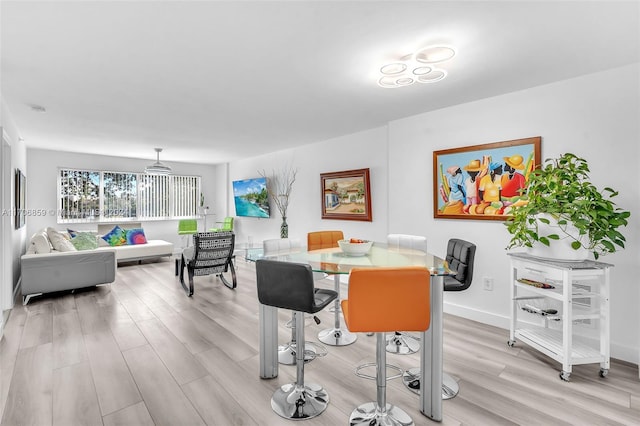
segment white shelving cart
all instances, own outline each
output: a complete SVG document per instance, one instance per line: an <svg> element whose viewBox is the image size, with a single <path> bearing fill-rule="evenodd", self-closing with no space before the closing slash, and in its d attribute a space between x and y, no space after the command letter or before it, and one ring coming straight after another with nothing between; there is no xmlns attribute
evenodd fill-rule
<svg viewBox="0 0 640 426"><path fill-rule="evenodd" d="M568 262L543 259L521 253L510 253L510 279L511 297L509 346L513 347L518 339L562 364L561 379L568 382L573 365L596 363L600 364L600 377L606 377L610 364L609 303L610 281L610 264L592 261ZM586 327L585 333L575 334L574 327Z"/></svg>

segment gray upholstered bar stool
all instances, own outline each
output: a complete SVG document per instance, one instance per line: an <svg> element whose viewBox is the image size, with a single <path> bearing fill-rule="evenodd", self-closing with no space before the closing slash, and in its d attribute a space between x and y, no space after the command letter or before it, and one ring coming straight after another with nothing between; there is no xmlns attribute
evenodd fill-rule
<svg viewBox="0 0 640 426"><path fill-rule="evenodd" d="M313 383L305 383L304 378L304 313L314 314L321 310L338 297L334 290L318 289L314 287L313 273L309 265L265 259L261 259L256 262L257 289L259 302L264 305L291 310L295 312L297 350L296 351L296 382L281 386L273 395L271 401L272 409L280 416L289 419L301 420L314 417L322 413L328 405L329 397L321 385Z"/></svg>
<svg viewBox="0 0 640 426"><path fill-rule="evenodd" d="M412 354L418 352L420 348L420 343L419 338L413 336L405 332L400 331L396 331L392 334L388 334L386 338L386 351L390 353L401 354ZM387 244L389 248L416 250L425 253L427 252L427 241L426 237L413 235L401 234L389 234L387 237Z"/></svg>
<svg viewBox="0 0 640 426"><path fill-rule="evenodd" d="M302 249L302 245L300 239L280 238L272 239L263 240L263 251L265 256L279 255ZM295 312L292 312L292 319L285 325L291 329L291 340L282 345L278 345L278 363L286 365L296 365L296 335ZM308 341L305 344L305 362L309 362L317 357L326 355L326 348L319 344ZM326 274L314 272L314 280L320 280L326 278ZM318 325L320 321L314 315L314 319Z"/></svg>
<svg viewBox="0 0 640 426"><path fill-rule="evenodd" d="M444 276L444 291L463 291L470 287L472 280L476 247L473 243L463 240L454 238L449 240L447 248L446 260L450 270L457 272L456 276ZM450 399L456 396L459 391L459 386L457 381L449 374L444 371L443 376L442 395L443 399ZM420 380L420 372L419 368L413 368L406 371L403 375L403 383L413 392L419 394L421 385Z"/></svg>

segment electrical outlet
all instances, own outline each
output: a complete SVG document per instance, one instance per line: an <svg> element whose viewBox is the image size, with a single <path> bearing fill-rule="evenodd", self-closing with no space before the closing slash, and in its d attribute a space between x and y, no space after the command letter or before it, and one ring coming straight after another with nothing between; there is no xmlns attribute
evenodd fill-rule
<svg viewBox="0 0 640 426"><path fill-rule="evenodd" d="M483 289L486 291L492 291L493 289L493 278L487 277L483 277Z"/></svg>

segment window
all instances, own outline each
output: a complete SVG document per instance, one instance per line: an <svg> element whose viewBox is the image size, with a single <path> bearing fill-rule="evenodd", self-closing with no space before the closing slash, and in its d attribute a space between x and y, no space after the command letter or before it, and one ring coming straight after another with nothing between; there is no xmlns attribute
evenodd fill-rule
<svg viewBox="0 0 640 426"><path fill-rule="evenodd" d="M199 176L153 175L126 172L94 171L60 169L58 179L58 196L59 204L58 223L79 222L91 222L131 220L155 220L197 217L197 208L202 180Z"/></svg>

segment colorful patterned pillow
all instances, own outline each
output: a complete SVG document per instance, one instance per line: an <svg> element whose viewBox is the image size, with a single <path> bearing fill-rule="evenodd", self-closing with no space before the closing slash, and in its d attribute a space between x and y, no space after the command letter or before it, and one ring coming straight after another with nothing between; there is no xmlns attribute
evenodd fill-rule
<svg viewBox="0 0 640 426"><path fill-rule="evenodd" d="M147 240L142 228L135 228L126 230L126 238L127 244L131 245L146 244Z"/></svg>
<svg viewBox="0 0 640 426"><path fill-rule="evenodd" d="M105 241L111 246L119 246L127 244L126 234L125 230L120 227L121 226L116 225L110 232L100 237Z"/></svg>
<svg viewBox="0 0 640 426"><path fill-rule="evenodd" d="M71 240L71 242L75 248L79 251L96 249L98 247L98 243L96 237L93 233L89 232L77 232L77 231L73 233L75 236Z"/></svg>

